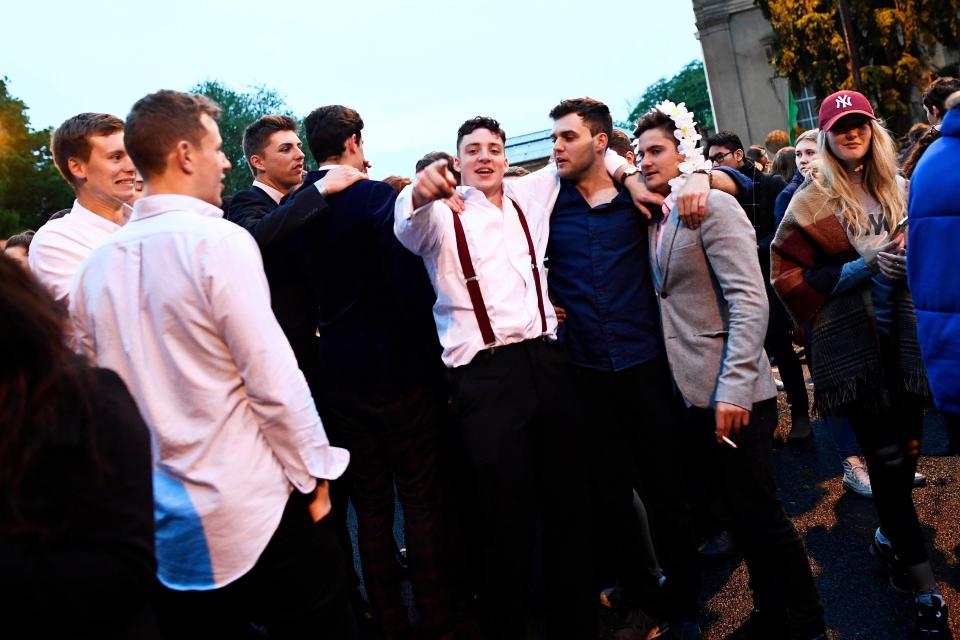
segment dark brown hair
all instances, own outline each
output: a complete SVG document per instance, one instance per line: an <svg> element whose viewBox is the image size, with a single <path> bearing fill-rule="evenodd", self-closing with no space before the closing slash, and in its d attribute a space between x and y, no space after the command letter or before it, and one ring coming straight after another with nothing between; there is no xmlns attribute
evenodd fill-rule
<svg viewBox="0 0 960 640"><path fill-rule="evenodd" d="M357 111L341 105L327 105L316 109L304 119L304 127L308 145L315 161L319 164L328 159L341 156L345 150L347 140L356 135L359 142L364 124Z"/></svg>
<svg viewBox="0 0 960 640"><path fill-rule="evenodd" d="M612 136L612 117L608 108L604 103L589 97L584 98L568 99L561 102L550 111L549 118L556 120L572 113L579 115L594 136L605 132L609 140Z"/></svg>
<svg viewBox="0 0 960 640"><path fill-rule="evenodd" d="M23 247L28 254L30 245L35 234L34 230L27 230L14 235L7 239L4 247L4 251L11 248L18 247Z"/></svg>
<svg viewBox="0 0 960 640"><path fill-rule="evenodd" d="M125 140L127 151L141 175L146 179L163 173L166 168L167 157L179 142L185 140L197 146L206 132L201 120L203 113L216 120L222 112L216 103L203 95L167 90L162 90L143 97L134 104L126 120Z"/></svg>
<svg viewBox="0 0 960 640"><path fill-rule="evenodd" d="M624 158L628 152L632 152L633 150L629 136L618 129L614 129L612 135L609 140L608 147Z"/></svg>
<svg viewBox="0 0 960 640"><path fill-rule="evenodd" d="M506 135L498 121L492 118L483 116L477 116L465 122L458 128L456 146L458 154L461 141L466 136L479 129L485 129L496 135L498 135L505 144L506 140Z"/></svg>
<svg viewBox="0 0 960 640"><path fill-rule="evenodd" d="M265 115L245 128L242 139L242 149L253 176L257 178L257 171L250 161L252 156L262 154L272 134L282 131L292 131L297 134L299 128L296 122L292 117L285 115Z"/></svg>
<svg viewBox="0 0 960 640"><path fill-rule="evenodd" d="M922 96L922 104L928 109L932 111L935 106L939 110L941 117L944 115L946 101L949 96L960 89L960 79L945 76L938 78L930 83L924 90Z"/></svg>
<svg viewBox="0 0 960 640"><path fill-rule="evenodd" d="M679 142L674 135L676 127L671 117L658 109L654 108L642 115L638 120L634 132L634 137L639 138L642 134L648 130L658 128L662 129L669 138L674 142L675 146L679 146Z"/></svg>
<svg viewBox="0 0 960 640"><path fill-rule="evenodd" d="M780 175L788 183L792 180L797 171L796 158L796 149L792 146L785 146L778 150L772 162L770 171L771 175Z"/></svg>
<svg viewBox="0 0 960 640"><path fill-rule="evenodd" d="M51 133L51 146L55 165L63 178L72 186L76 186L76 180L70 171L68 164L69 158L76 158L84 162L88 161L92 150L89 140L90 136L107 136L124 130L124 122L117 117L109 114L97 113L81 113L66 120Z"/></svg>
<svg viewBox="0 0 960 640"><path fill-rule="evenodd" d="M447 167L459 185L461 178L461 174L455 169L454 158L449 153L442 151L436 151L425 154L415 165L415 172L418 173L437 160L443 159L447 161Z"/></svg>
<svg viewBox="0 0 960 640"><path fill-rule="evenodd" d="M91 457L96 461L90 402L93 395L93 379L90 368L66 346L63 330L67 321L66 311L34 277L8 257L0 254L0 352L3 356L0 360L0 488L0 520L5 534L38 529L37 525L26 520L19 503L20 487L32 462L54 438L64 439L64 425L81 425L80 442L88 446ZM65 405L73 408L67 416L61 413Z"/></svg>

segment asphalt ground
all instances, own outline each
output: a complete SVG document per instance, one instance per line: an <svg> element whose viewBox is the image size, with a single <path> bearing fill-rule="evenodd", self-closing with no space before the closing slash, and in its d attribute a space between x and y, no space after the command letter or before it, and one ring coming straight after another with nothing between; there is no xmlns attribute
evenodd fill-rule
<svg viewBox="0 0 960 640"><path fill-rule="evenodd" d="M819 419L813 423L814 437L804 444L780 446L773 451L777 486L783 505L805 542L823 604L830 637L836 640L881 640L906 638L912 616L911 599L890 588L885 573L868 552L868 546L878 523L873 501L843 490L840 462L830 433ZM947 435L938 414L932 412L926 416L919 471L928 477L927 486L913 490L916 507L930 547L934 570L951 612L951 631L960 640L960 492L958 488L959 457L946 457ZM704 640L738 638L738 630L749 614L752 606L746 567L740 560L704 567L700 619ZM611 639L622 623L612 612L600 610L601 639ZM789 412L781 392L781 419L777 435L784 438L789 432ZM396 539L403 545L402 518L398 508ZM408 583L403 588L415 617ZM364 638L376 638L377 634L367 631Z"/></svg>

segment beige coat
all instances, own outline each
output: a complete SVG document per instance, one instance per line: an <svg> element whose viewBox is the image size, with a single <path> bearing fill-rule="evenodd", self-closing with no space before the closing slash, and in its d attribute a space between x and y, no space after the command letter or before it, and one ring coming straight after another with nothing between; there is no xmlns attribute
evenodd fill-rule
<svg viewBox="0 0 960 640"><path fill-rule="evenodd" d="M743 210L731 195L712 189L707 200L708 215L698 230L692 230L680 223L676 205L662 227L659 259L657 252L657 226L650 226L650 250L651 270L659 302L667 355L675 382L685 399L694 406L708 408L720 401L751 410L753 403L774 397L777 392L766 353L763 348L768 318L768 302L757 255L755 231Z"/></svg>

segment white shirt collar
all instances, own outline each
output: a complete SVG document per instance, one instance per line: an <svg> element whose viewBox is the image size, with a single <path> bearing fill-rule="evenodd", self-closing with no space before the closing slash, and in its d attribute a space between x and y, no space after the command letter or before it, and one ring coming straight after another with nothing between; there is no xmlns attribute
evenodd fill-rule
<svg viewBox="0 0 960 640"><path fill-rule="evenodd" d="M331 163L333 164L326 164L318 168L318 171L322 171L329 170L342 166L341 164Z"/></svg>
<svg viewBox="0 0 960 640"><path fill-rule="evenodd" d="M253 186L259 188L265 192L274 200L278 205L284 196L282 192L267 184L258 180L254 180Z"/></svg>
<svg viewBox="0 0 960 640"><path fill-rule="evenodd" d="M143 197L135 202L130 222L173 211L184 212L184 211L212 217L223 217L223 211L219 208L194 197L181 194L161 194Z"/></svg>
<svg viewBox="0 0 960 640"><path fill-rule="evenodd" d="M121 227L114 222L91 211L79 203L79 201L75 199L72 209L68 215L74 216L73 220L97 227L111 233Z"/></svg>

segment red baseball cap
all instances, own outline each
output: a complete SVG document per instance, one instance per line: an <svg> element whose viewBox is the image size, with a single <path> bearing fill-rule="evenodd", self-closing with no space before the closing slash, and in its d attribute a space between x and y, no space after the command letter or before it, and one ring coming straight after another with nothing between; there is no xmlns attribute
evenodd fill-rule
<svg viewBox="0 0 960 640"><path fill-rule="evenodd" d="M872 106L864 95L856 91L843 90L834 93L825 98L821 104L819 112L819 128L824 131L829 131L834 124L842 117L852 114L861 114L876 119Z"/></svg>

